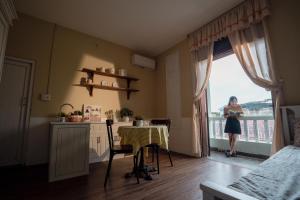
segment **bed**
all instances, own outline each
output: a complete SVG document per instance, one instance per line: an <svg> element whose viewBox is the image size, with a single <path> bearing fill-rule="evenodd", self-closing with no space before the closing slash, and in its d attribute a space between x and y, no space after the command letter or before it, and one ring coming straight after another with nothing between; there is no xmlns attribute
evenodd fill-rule
<svg viewBox="0 0 300 200"><path fill-rule="evenodd" d="M212 182L206 182L199 184L203 192L203 200L234 200L238 199L247 200L263 199L278 200L284 199L293 200L300 199L300 147L290 144L294 144L295 136L295 132L294 128L296 122L299 122L300 116L300 106L286 106L281 108L282 112L283 128L285 135L285 143L288 145L262 163L255 169L235 182L226 187L218 185Z"/></svg>

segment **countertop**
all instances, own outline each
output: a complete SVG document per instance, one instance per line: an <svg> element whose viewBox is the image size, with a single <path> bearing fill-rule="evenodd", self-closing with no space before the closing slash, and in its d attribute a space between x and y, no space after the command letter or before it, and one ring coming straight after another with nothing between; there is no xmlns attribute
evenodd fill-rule
<svg viewBox="0 0 300 200"><path fill-rule="evenodd" d="M50 122L51 125L75 125L79 124L77 125L84 124L82 125L87 124L106 124L106 122ZM121 123L125 124L129 124L133 122L113 122L116 124L123 124Z"/></svg>

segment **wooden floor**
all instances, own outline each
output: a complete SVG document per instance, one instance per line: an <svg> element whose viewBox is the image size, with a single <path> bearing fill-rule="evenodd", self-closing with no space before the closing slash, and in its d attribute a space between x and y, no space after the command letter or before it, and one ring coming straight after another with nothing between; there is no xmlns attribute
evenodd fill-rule
<svg viewBox="0 0 300 200"><path fill-rule="evenodd" d="M107 163L94 164L90 166L90 175L52 183L47 183L47 167L43 166L31 167L27 169L22 169L18 168L12 169L0 169L0 199L6 200L15 199L32 199L45 200L49 199L62 200L86 200L115 199L121 200L128 199L141 199L162 200L170 199L174 200L191 199L202 199L202 193L199 188L200 182L210 180L222 185L228 185L243 175L247 174L250 170L240 166L228 164L205 158L198 159L180 155L173 155L174 167L170 167L169 161L166 155L161 155L161 170L160 175L153 175L153 181L141 180L141 184L137 184L135 178L125 179L124 174L130 171L132 166L132 158L113 160L111 176L106 190L103 187L104 177L107 165Z"/></svg>

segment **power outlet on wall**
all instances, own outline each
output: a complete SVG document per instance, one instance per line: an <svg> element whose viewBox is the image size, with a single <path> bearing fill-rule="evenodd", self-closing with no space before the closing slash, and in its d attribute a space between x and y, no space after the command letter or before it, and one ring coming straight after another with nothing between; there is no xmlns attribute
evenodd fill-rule
<svg viewBox="0 0 300 200"><path fill-rule="evenodd" d="M50 101L51 99L51 94L41 94L41 100L44 101Z"/></svg>

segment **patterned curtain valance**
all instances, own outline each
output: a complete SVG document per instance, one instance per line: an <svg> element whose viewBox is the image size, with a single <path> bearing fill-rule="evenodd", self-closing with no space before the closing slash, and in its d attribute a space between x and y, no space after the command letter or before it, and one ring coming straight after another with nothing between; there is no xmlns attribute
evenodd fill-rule
<svg viewBox="0 0 300 200"><path fill-rule="evenodd" d="M257 23L262 21L264 17L270 15L269 2L268 0L247 0L224 14L192 33L188 35L190 46L191 51L197 50L202 47L208 45L212 42L216 41L226 36L235 31L247 28L252 24Z"/></svg>

